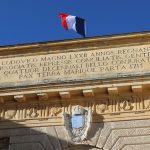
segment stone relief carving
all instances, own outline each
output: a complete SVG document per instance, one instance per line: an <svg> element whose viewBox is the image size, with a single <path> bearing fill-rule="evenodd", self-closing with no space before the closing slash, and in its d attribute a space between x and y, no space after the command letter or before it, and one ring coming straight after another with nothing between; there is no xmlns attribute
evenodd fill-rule
<svg viewBox="0 0 150 150"><path fill-rule="evenodd" d="M16 114L17 110L6 110L5 113L5 118L8 119L12 119Z"/></svg>
<svg viewBox="0 0 150 150"><path fill-rule="evenodd" d="M12 108L6 107L0 108L0 120L8 119L15 120L28 119L32 119L37 118L35 119L46 118L60 116L61 116L62 110L63 109L59 106L54 107L53 105L53 107L49 105L42 105L44 106L39 105L27 106L29 105L25 106L27 105L21 106L17 106L17 105Z"/></svg>
<svg viewBox="0 0 150 150"><path fill-rule="evenodd" d="M144 108L146 109L150 109L150 98L146 97L148 98L145 98L144 103Z"/></svg>
<svg viewBox="0 0 150 150"><path fill-rule="evenodd" d="M29 113L27 113L28 116L32 118L38 117L39 115L38 111L38 107L34 107L29 109Z"/></svg>
<svg viewBox="0 0 150 150"><path fill-rule="evenodd" d="M87 110L82 107L78 105L72 108L72 114L68 114L64 113L64 118L66 130L67 130L70 137L73 142L78 142L76 143L82 142L86 139L88 131L89 131L91 124L90 126L92 115L92 114L91 110Z"/></svg>
<svg viewBox="0 0 150 150"><path fill-rule="evenodd" d="M105 104L98 104L97 106L96 104L96 109L97 113L104 113L107 107L107 105Z"/></svg>
<svg viewBox="0 0 150 150"><path fill-rule="evenodd" d="M126 100L122 102L121 101L120 106L121 110L128 111L128 110L132 110L133 108L132 104L128 101Z"/></svg>
<svg viewBox="0 0 150 150"><path fill-rule="evenodd" d="M108 103L109 107L109 112L120 112L129 111L133 110L134 106L133 103L134 105L134 101L132 96L124 96L112 95L114 96L110 96L109 99L109 105Z"/></svg>
<svg viewBox="0 0 150 150"><path fill-rule="evenodd" d="M112 95L108 97L106 97L103 99L97 99L94 101L89 101L85 103L82 104L84 110L91 110L93 113L93 118L95 114L97 115L101 115L103 119L111 118L112 114L120 115L120 116L127 112L133 114L134 116L136 112L141 112L141 111L147 115L149 115L150 105L150 96L127 95L125 95L127 96L121 95ZM73 112L73 107L77 105L76 104L72 104L72 102L68 103L63 103L63 105L57 104L52 105L52 104L47 102L47 103L36 102L36 104L32 103L33 104L20 104L12 103L8 105L2 105L0 108L0 121L2 121L6 119L13 120L18 120L38 119L36 120L55 118L61 118L63 121L63 115L61 114L65 113L71 115ZM126 117L128 117L127 114Z"/></svg>
<svg viewBox="0 0 150 150"><path fill-rule="evenodd" d="M57 107L52 107L50 111L50 116L54 117L55 116L56 116L61 112L61 108L60 108L56 106Z"/></svg>

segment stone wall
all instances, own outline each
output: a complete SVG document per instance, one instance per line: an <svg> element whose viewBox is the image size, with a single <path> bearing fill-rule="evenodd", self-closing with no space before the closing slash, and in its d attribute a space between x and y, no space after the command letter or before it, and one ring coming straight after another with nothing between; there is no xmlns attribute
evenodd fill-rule
<svg viewBox="0 0 150 150"><path fill-rule="evenodd" d="M88 140L81 142L83 143L77 144L71 142L66 130L65 130L64 126L50 126L44 127L26 128L24 127L20 128L8 129L1 129L0 132L0 138L4 138L4 137L9 139L9 150L73 150L77 149L88 150L123 150L149 150L150 148L150 120L136 120L134 121L123 121L115 122L97 123L93 123L90 131L88 135ZM7 150L7 146L5 146L4 150ZM2 147L1 150L3 150Z"/></svg>

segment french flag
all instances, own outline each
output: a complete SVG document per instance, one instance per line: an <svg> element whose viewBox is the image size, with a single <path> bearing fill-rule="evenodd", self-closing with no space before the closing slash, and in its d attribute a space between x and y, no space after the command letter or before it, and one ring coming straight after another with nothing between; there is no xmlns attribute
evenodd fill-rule
<svg viewBox="0 0 150 150"><path fill-rule="evenodd" d="M85 30L85 20L76 16L68 15L70 14L60 13L59 16L60 16L62 25L64 28L65 29L67 30L72 29L76 32L84 37L85 37L85 33L86 35Z"/></svg>

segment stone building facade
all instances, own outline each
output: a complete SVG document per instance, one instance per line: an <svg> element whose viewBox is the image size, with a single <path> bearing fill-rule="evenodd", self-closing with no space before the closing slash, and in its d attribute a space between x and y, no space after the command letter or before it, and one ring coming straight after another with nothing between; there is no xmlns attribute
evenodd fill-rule
<svg viewBox="0 0 150 150"><path fill-rule="evenodd" d="M150 150L150 33L146 32L144 33L139 33L79 39L51 42L0 47L0 150L92 150Z"/></svg>

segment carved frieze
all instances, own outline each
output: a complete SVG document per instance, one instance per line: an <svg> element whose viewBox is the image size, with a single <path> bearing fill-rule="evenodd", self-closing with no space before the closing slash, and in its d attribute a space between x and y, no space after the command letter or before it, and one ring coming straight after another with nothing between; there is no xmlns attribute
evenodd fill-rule
<svg viewBox="0 0 150 150"><path fill-rule="evenodd" d="M112 95L107 98L104 98L106 99L102 101L98 101L96 104L96 112L97 114L114 113L123 113L128 111L129 112L141 111L145 111L149 109L150 109L150 97L148 96L134 96L132 95L126 96Z"/></svg>
<svg viewBox="0 0 150 150"><path fill-rule="evenodd" d="M46 103L39 101L35 103L29 104L25 102L26 103L12 103L8 105L3 104L0 108L0 121L9 120L21 121L28 120L43 120L43 119L47 120L52 118L53 120L54 118L57 123L57 118L62 118L63 121L63 113L69 114L73 113L72 112L73 107L79 104L85 109L90 109L92 112L93 118L96 118L99 116L104 119L103 120L103 121L109 119L114 119L119 120L119 118L126 119L133 116L136 117L140 112L145 113L145 116L149 117L150 107L150 96L134 95L114 95L116 94L107 96L103 97L105 98L97 98L91 97L93 98L89 99L83 103L82 101L72 101L68 102L62 101L62 102L61 106L59 103L53 104L48 101L46 101ZM96 122L101 122L102 120L96 119Z"/></svg>
<svg viewBox="0 0 150 150"><path fill-rule="evenodd" d="M53 107L55 106L45 105L27 105L21 106L17 105L12 108L13 107L4 107L0 108L0 119L1 121L6 119L7 121L7 119L12 120L17 120L34 119L41 119L53 117L60 116L61 112L62 112L62 108L59 106Z"/></svg>

